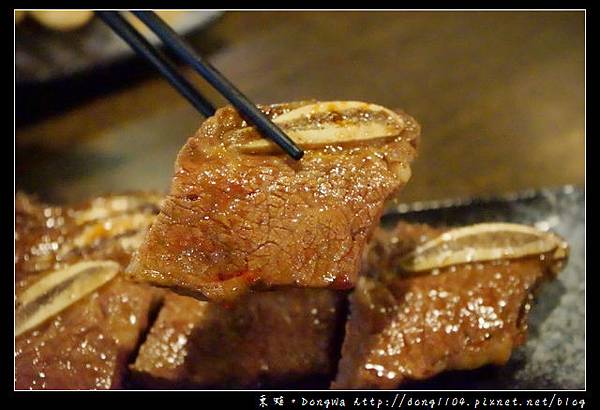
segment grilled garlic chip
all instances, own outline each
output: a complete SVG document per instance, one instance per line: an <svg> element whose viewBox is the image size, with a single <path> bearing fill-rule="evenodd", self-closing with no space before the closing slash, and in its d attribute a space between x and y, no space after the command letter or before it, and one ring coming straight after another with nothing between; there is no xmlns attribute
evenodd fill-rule
<svg viewBox="0 0 600 410"><path fill-rule="evenodd" d="M135 196L121 195L117 195L106 197L102 197L96 198L91 202L90 206L82 210L78 210L73 215L77 224L84 224L93 221L107 218L113 215L118 215L133 212L138 209L147 206L159 206L162 199L161 196L153 194L144 194Z"/></svg>
<svg viewBox="0 0 600 410"><path fill-rule="evenodd" d="M131 214L124 214L112 217L108 217L97 221L86 224L82 231L70 241L64 244L56 254L58 259L62 259L74 250L81 249L92 246L99 241L115 237L122 246L125 251L134 251L139 245L147 227L149 227L155 218L155 214L137 213ZM131 236L135 236L134 240L126 240Z"/></svg>
<svg viewBox="0 0 600 410"><path fill-rule="evenodd" d="M300 147L304 149L310 149L319 148L331 145L342 145L397 137L405 129L406 125L402 117L396 113L382 106L362 102L350 101L334 101L332 102L320 102L303 106L276 117L273 121ZM253 126L234 131L242 136L246 134L252 135L255 139L241 143L235 147L245 153L268 153L281 151L276 144L259 136Z"/></svg>
<svg viewBox="0 0 600 410"><path fill-rule="evenodd" d="M91 224L85 227L81 233L73 240L74 245L80 248L91 245L95 241L103 238L112 237L116 237L128 232L143 230L151 224L155 217L153 214L137 214L127 215L128 214L104 219L96 223Z"/></svg>
<svg viewBox="0 0 600 410"><path fill-rule="evenodd" d="M506 223L482 223L451 230L419 246L399 260L399 267L406 272L420 272L459 264L488 261L498 259L511 259L544 254L549 254L557 267L564 262L568 255L568 245L558 236L549 232L544 232L528 226Z"/></svg>
<svg viewBox="0 0 600 410"><path fill-rule="evenodd" d="M18 336L44 322L114 278L121 269L119 264L113 261L87 261L77 263L51 273L34 283L17 296L15 314L15 336Z"/></svg>

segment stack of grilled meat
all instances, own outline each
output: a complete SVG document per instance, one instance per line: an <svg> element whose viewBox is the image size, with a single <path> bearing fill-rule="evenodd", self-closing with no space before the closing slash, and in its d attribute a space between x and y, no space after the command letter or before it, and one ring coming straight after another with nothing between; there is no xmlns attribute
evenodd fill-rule
<svg viewBox="0 0 600 410"><path fill-rule="evenodd" d="M408 182L419 139L419 125L410 115L372 104L348 101L322 102L308 101L260 107L307 152L300 162L293 161L264 139L231 106L220 109L190 138L178 155L171 190L166 197L145 193L103 196L75 206L51 207L21 193L16 195L15 266L15 381L17 389L209 388L288 387L329 384L334 388L395 388L408 381L426 379L444 371L507 363L514 348L524 342L532 294L540 283L555 276L567 258L568 246L554 234L519 225L492 223L450 229L402 223L389 230L377 226L386 203Z"/></svg>

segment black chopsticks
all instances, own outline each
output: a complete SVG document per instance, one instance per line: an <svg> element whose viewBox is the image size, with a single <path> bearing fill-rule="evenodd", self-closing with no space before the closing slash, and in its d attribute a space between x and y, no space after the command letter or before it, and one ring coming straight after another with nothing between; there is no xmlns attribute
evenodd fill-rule
<svg viewBox="0 0 600 410"><path fill-rule="evenodd" d="M109 11L98 11L98 16L114 31L132 48L143 57L159 71L198 111L206 117L213 115L215 111L214 106L203 97L186 78L177 72L177 68L157 50L143 37L138 33L132 25L117 12Z"/></svg>
<svg viewBox="0 0 600 410"><path fill-rule="evenodd" d="M132 11L144 24L150 28L165 45L185 62L191 66L215 88L265 136L274 142L293 158L297 160L301 159L304 153L287 135L268 118L226 78L214 67L195 52L177 33L152 11ZM116 11L98 11L97 13L102 20L137 52L159 70L176 89L188 99L197 110L205 116L211 116L214 112L214 107L195 89L193 85L177 72L175 66L171 63L145 39Z"/></svg>

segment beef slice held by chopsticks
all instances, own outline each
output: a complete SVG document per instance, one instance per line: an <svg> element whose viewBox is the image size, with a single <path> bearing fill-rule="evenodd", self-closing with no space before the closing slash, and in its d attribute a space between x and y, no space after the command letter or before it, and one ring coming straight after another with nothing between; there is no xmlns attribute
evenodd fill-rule
<svg viewBox="0 0 600 410"><path fill-rule="evenodd" d="M364 246L378 222L386 200L399 191L411 177L410 163L415 158L420 126L409 116L370 103L346 102L303 102L264 106L260 108L306 152L300 162L291 159L272 143L263 138L230 107L223 108L205 122L193 137L189 139L178 155L170 193L161 207L161 211L128 269L129 277L202 299L230 301L253 288L267 288L284 286L345 289L353 286L359 269Z"/></svg>
<svg viewBox="0 0 600 410"><path fill-rule="evenodd" d="M491 364L501 365L508 361L514 348L525 342L528 316L533 293L539 284L553 277L564 266L568 253L567 244L556 235L520 225L498 223L474 225L442 231L428 226L401 223L390 231L378 230L367 252L366 275L360 279L350 299L350 312L337 376L331 387L340 389L395 388L408 381L427 379L447 370L468 370Z"/></svg>

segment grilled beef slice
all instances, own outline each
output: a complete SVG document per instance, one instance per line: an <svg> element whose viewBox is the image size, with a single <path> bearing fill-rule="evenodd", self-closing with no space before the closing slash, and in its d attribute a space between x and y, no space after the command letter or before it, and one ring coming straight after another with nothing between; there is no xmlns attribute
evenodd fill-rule
<svg viewBox="0 0 600 410"><path fill-rule="evenodd" d="M369 246L366 267L368 273L360 279L350 299L350 313L337 376L331 387L338 389L396 388L409 380L424 380L446 370L473 369L488 364L500 365L507 362L513 349L526 340L527 317L532 299L532 293L541 282L554 277L555 267L548 255L534 256L515 259L500 259L478 263L465 263L415 275L407 275L397 271L399 260L421 243L439 235L443 232L428 226L400 223L393 231L378 230Z"/></svg>
<svg viewBox="0 0 600 410"><path fill-rule="evenodd" d="M112 280L37 326L15 337L15 389L103 389L120 388L127 371L127 363L139 342L140 335L147 326L149 312L158 299L158 292L148 286L130 283L118 275ZM58 270L85 261L112 260L124 267L129 261L131 252L138 246L144 231L158 212L159 197L152 195L104 196L74 207L54 207L39 203L27 196L19 193L16 198L15 259L15 283L17 300L31 286Z"/></svg>
<svg viewBox="0 0 600 410"><path fill-rule="evenodd" d="M287 133L305 146L305 156L299 161L294 161L275 146L271 146L231 107L220 108L214 116L205 121L195 135L188 140L177 157L171 190L143 243L127 271L132 279L170 288L180 293L217 301L231 301L252 288L291 286L300 287L347 289L353 286L359 269L363 249L381 215L385 201L398 191L410 178L410 162L414 159L419 133L419 125L408 115L361 103L340 102L328 103L311 103L303 102L260 107L273 120L284 118L279 124ZM388 137L366 139L380 134Z"/></svg>
<svg viewBox="0 0 600 410"><path fill-rule="evenodd" d="M330 380L336 368L344 316L343 307L344 292L321 289L287 289L253 294L243 297L232 308L170 293L140 350L132 369L132 376L138 384L145 387L214 388L244 388L274 386L293 386L299 383L311 383L319 379Z"/></svg>

